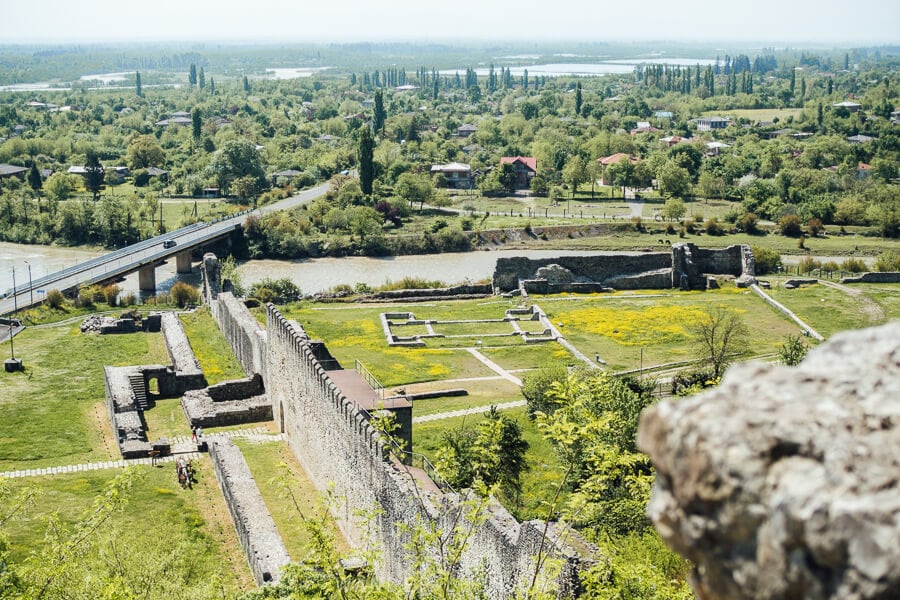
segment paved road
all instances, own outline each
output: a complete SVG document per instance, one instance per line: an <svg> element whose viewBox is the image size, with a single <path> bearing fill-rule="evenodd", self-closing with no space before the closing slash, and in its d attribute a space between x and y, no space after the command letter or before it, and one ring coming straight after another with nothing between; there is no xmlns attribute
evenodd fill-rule
<svg viewBox="0 0 900 600"><path fill-rule="evenodd" d="M12 313L15 307L21 309L30 305L32 300L37 303L43 300L46 292L52 289L66 290L112 279L135 271L144 266L159 264L177 254L225 236L241 226L248 214L263 215L277 211L295 208L324 195L330 184L322 184L291 197L253 211L247 211L212 222L194 224L163 235L151 238L37 279L16 287L15 300L9 290L3 290L9 295L0 301L0 315ZM170 248L163 248L164 240L174 240L177 244Z"/></svg>

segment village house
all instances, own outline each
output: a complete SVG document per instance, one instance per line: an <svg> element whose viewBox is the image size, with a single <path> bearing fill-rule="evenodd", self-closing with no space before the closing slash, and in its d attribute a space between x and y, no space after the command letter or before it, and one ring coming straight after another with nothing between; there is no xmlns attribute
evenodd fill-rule
<svg viewBox="0 0 900 600"><path fill-rule="evenodd" d="M858 112L863 106L859 103L848 101L841 101L843 102L833 103L831 106L834 108L843 108L850 112Z"/></svg>
<svg viewBox="0 0 900 600"><path fill-rule="evenodd" d="M517 156L515 157L501 157L500 164L510 164L513 166L516 178L516 187L521 188L526 188L530 186L531 179L537 174L537 165L535 157L527 157Z"/></svg>
<svg viewBox="0 0 900 600"><path fill-rule="evenodd" d="M467 137L477 132L478 128L472 124L464 124L458 127L457 132L458 137Z"/></svg>
<svg viewBox="0 0 900 600"><path fill-rule="evenodd" d="M708 131L721 129L725 129L732 121L731 117L709 116L707 117L701 117L689 120L691 123L695 123L698 131Z"/></svg>
<svg viewBox="0 0 900 600"><path fill-rule="evenodd" d="M431 171L432 175L439 173L443 175L446 180L448 188L459 189L471 189L473 185L473 180L471 166L468 164L456 162L442 165L431 165Z"/></svg>
<svg viewBox="0 0 900 600"><path fill-rule="evenodd" d="M608 166L624 161L628 161L633 165L641 161L632 155L624 153L615 153L615 154L597 159L597 161L601 166L602 170L600 184L603 185L610 185L605 180L606 170Z"/></svg>
<svg viewBox="0 0 900 600"><path fill-rule="evenodd" d="M22 180L25 180L25 175L29 169L25 167L17 166L3 163L5 164L0 164L0 178L4 178L17 177Z"/></svg>

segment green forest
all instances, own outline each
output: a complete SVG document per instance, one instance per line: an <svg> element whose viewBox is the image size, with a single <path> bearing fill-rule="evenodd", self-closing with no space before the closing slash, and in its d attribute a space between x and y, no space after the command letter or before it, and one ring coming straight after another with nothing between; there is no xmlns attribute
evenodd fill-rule
<svg viewBox="0 0 900 600"><path fill-rule="evenodd" d="M900 235L900 210L894 189L898 175L896 54L885 48L816 52L766 49L755 55L721 53L691 65L638 63L630 73L587 77L531 75L519 64L487 63L486 48L421 47L413 58L405 45L384 45L380 64L367 45L344 45L274 50L267 46L165 55L161 48L62 48L16 54L2 50L4 63L29 64L30 77L74 77L79 72L121 68L123 80L90 86L77 79L69 88L0 93L0 163L29 170L0 179L0 236L5 241L117 247L202 218L191 200L211 194L228 197L218 208L223 213L276 200L317 182L333 180L332 193L309 207L249 224L246 233L250 256L298 257L321 254L391 254L470 249L473 237L462 233L490 227L474 200L512 197L521 186L501 157L531 157L536 164L526 183L533 204L508 214L528 212L531 224L542 225L537 209L575 200L580 208L601 208L600 202L632 192L659 205L653 216L689 227L694 224L716 233L768 231L814 237L826 231L888 237ZM280 80L265 76L264 66L289 65L302 68L330 67L301 78ZM682 203L712 200L727 208L688 224ZM433 168L450 163L468 164L472 176L463 187ZM671 51L710 57L713 49L682 47ZM181 213L160 217L160 204L181 207ZM486 202L480 210L498 215L507 208ZM395 54L411 60L407 67L396 67ZM642 49L625 46L611 55L624 55ZM444 215L422 209L456 208Z"/></svg>

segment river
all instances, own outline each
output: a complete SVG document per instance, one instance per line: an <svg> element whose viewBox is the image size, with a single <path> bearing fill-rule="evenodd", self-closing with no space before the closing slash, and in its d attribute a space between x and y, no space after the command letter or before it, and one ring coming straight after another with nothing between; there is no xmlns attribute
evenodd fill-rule
<svg viewBox="0 0 900 600"><path fill-rule="evenodd" d="M442 281L448 284L478 281L492 277L497 259L502 257L525 256L531 258L547 258L578 255L600 256L616 253L607 251L519 250L493 250L472 252L375 258L361 257L327 258L296 260L251 260L239 264L239 272L243 285L248 286L265 278L276 279L287 277L293 280L304 294L318 293L340 284L354 285L362 282L373 287L408 276ZM28 283L28 266L33 279L100 255L103 251L78 248L0 243L0 292L8 291L12 286L12 274L14 269L17 287ZM199 285L199 266L196 262L191 275L176 275L174 260L157 268L157 282L159 290L167 290L177 281L182 280ZM133 273L119 284L124 292L138 292L137 274ZM816 256L819 261L843 261L846 257ZM782 256L786 264L796 264L798 256ZM870 266L874 259L865 257Z"/></svg>

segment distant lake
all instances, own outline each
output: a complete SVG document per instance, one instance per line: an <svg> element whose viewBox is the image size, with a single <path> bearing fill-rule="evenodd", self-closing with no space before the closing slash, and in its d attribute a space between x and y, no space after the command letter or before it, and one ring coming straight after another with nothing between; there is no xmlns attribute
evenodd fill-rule
<svg viewBox="0 0 900 600"><path fill-rule="evenodd" d="M526 69L530 76L546 76L550 77L567 76L596 76L614 74L627 74L632 72L635 66L642 64L663 64L683 66L693 66L697 64L704 66L714 64L716 59L659 58L651 58L647 59L629 59L611 60L593 63L559 63L537 64L525 66L513 66L508 68L513 76L522 77ZM440 70L441 75L452 75L465 72L467 68ZM477 76L486 77L489 73L489 68L482 67L475 69ZM495 66L495 72L499 72L499 66Z"/></svg>
<svg viewBox="0 0 900 600"><path fill-rule="evenodd" d="M332 68L333 67L297 67L295 68L267 68L266 73L276 80L284 80L308 77L318 72Z"/></svg>

